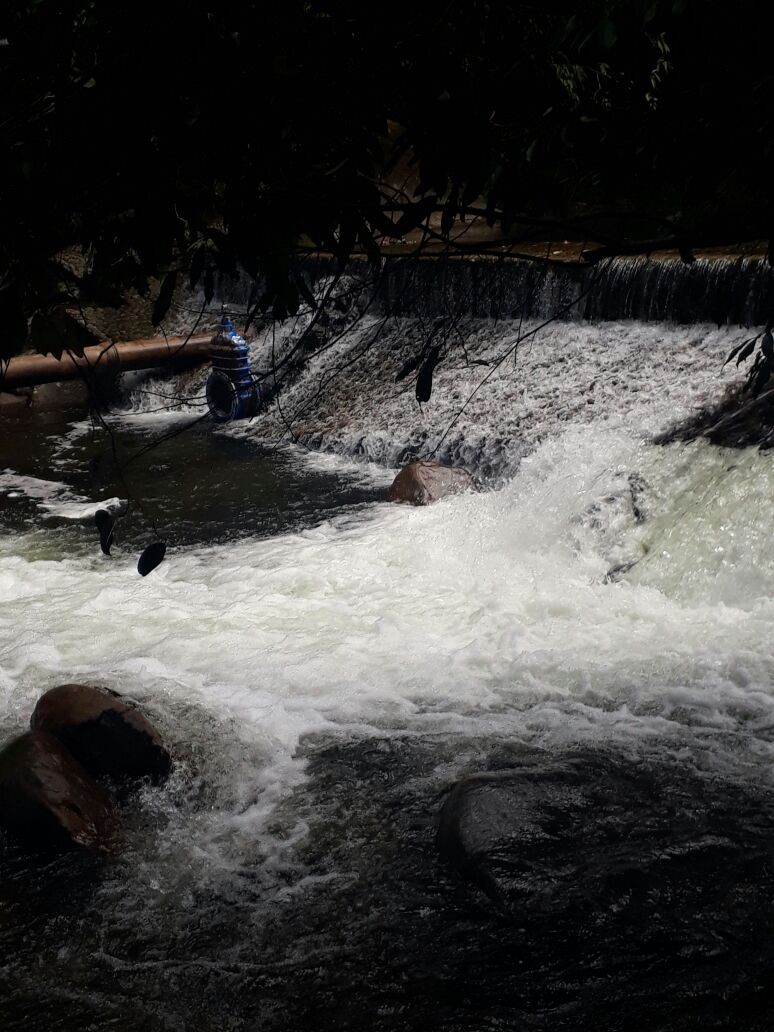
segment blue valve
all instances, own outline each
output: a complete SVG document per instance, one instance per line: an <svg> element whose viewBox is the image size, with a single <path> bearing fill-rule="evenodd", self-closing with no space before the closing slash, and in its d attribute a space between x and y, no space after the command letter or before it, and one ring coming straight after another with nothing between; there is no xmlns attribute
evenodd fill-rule
<svg viewBox="0 0 774 1032"><path fill-rule="evenodd" d="M206 397L210 413L218 422L227 422L235 419L250 418L256 414L260 407L260 390L253 380L249 366L249 345L237 331L228 314L224 310L219 331L212 339L211 352L212 369L206 385Z"/></svg>

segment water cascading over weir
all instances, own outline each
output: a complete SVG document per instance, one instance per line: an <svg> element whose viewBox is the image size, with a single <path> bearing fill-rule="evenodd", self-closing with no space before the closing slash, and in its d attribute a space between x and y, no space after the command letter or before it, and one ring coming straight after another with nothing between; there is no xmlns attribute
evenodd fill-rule
<svg viewBox="0 0 774 1032"><path fill-rule="evenodd" d="M253 429L258 435L395 466L421 456L467 466L486 479L508 477L537 442L571 425L629 425L651 440L701 416L711 425L713 408L740 387L746 367L721 369L726 356L750 326L762 330L774 312L774 272L763 259L720 256L684 263L678 258L615 258L588 267L512 260L387 260L379 273L362 263L352 263L336 283L331 261L308 262L304 272L311 287L321 295L330 292L324 321L303 310L293 322L256 332L250 363L269 403ZM428 403L416 403L416 378L431 349L437 349ZM223 295L246 290L242 284L222 284Z"/></svg>

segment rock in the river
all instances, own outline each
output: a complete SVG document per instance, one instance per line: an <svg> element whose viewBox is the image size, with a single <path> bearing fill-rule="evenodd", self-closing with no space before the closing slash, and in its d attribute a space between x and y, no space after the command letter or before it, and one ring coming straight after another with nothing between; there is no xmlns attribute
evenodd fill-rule
<svg viewBox="0 0 774 1032"><path fill-rule="evenodd" d="M27 841L59 847L78 846L93 850L110 851L115 841L115 822L111 801L104 789L95 782L56 738L45 733L33 731L16 738L0 752L0 823Z"/></svg>
<svg viewBox="0 0 774 1032"><path fill-rule="evenodd" d="M455 785L442 808L437 836L438 849L444 859L466 879L477 885L499 906L504 906L502 889L494 872L490 869L489 857L503 849L504 842L519 834L522 810L515 795L519 790L519 785L507 775L502 776L483 774L466 778Z"/></svg>
<svg viewBox="0 0 774 1032"><path fill-rule="evenodd" d="M66 683L51 689L39 699L31 718L31 729L53 734L72 754L92 776L109 778L117 782L147 778L158 784L170 774L171 758L158 733L138 708L116 693L104 688Z"/></svg>
<svg viewBox="0 0 774 1032"><path fill-rule="evenodd" d="M410 463L399 472L388 491L387 501L404 502L416 505L427 505L444 497L470 490L476 490L476 482L468 471L462 468L449 467L435 462L422 460Z"/></svg>

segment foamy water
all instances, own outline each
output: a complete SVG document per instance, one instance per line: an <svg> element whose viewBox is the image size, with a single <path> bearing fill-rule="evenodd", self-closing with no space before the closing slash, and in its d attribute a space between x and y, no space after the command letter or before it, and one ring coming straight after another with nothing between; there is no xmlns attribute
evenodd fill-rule
<svg viewBox="0 0 774 1032"><path fill-rule="evenodd" d="M721 366L731 347L746 335L744 330L706 325L676 326L668 323L608 322L555 322L534 332L540 323L515 320L460 320L453 330L437 330L435 340L448 336L429 401L420 407L415 398L415 373L395 382L405 363L420 353L431 326L419 319L388 319L368 313L319 354L310 358L301 375L258 420L233 427L233 433L271 440L298 440L318 448L396 467L411 457L428 456L473 468L479 473L495 479L514 475L522 458L539 443L562 433L570 426L603 426L647 440L720 399L728 388L740 382L744 370ZM271 348L266 334L252 348L257 369L270 362ZM274 345L279 357L293 336Z"/></svg>
<svg viewBox="0 0 774 1032"><path fill-rule="evenodd" d="M774 470L769 454L725 452L701 443L657 449L616 431L573 429L534 450L510 485L497 492L450 499L425 510L379 505L368 513L290 535L182 550L145 580L99 556L37 560L8 534L0 547L0 685L6 729L23 724L40 691L63 680L102 683L140 699L157 715L184 751L197 726L177 726L177 714L189 706L237 728L255 765L241 772L246 792L295 786L303 772L295 757L302 736L323 730L355 735L401 731L515 736L549 748L610 738L689 750L699 761L740 767L769 754L774 708L774 557L765 528ZM608 572L633 563L629 572L610 581ZM256 815L266 819L272 808L256 800Z"/></svg>
<svg viewBox="0 0 774 1032"><path fill-rule="evenodd" d="M123 857L103 870L75 918L53 905L42 922L24 905L3 975L57 1014L65 998L69 1032L108 1012L139 1014L131 1029L252 1028L259 1013L267 1028L289 1029L284 1009L300 972L315 986L292 1005L302 1015L317 991L335 1000L324 1028L365 1027L371 1020L339 1021L338 978L370 1015L374 994L370 971L392 987L374 1028L403 1031L403 982L428 963L410 1006L434 1008L432 984L484 929L454 911L454 897L429 888L433 830L442 795L458 777L536 754L561 811L564 758L581 757L592 785L608 771L640 770L643 831L624 863L639 871L641 849L668 856L671 845L647 839L664 799L689 810L696 793L735 811L735 794L774 789L774 555L768 525L774 478L772 452L720 450L704 441L658 446L653 437L717 401L739 374L718 371L737 335L705 326L555 323L497 371L450 435L444 453L499 482L501 488L447 499L424 509L330 498L346 483L376 494L406 453L427 454L491 362L516 339L518 325L480 321L467 337L469 364L457 354L439 367L431 403L418 409L411 379L396 385L395 373L415 351L422 326L410 319L393 323L383 347L370 349L368 318L312 362L285 395L259 419L225 428L197 428L215 447L186 470L186 437L152 454L142 485L163 518L165 483L176 494L168 527L187 522L163 564L142 580L135 571L138 531L117 531L113 557L103 557L83 526L97 507L118 504L67 482L83 464L88 423L73 424L54 449L47 469L0 472L2 501L28 506L0 537L0 738L23 730L40 692L65 681L103 684L139 700L170 743L177 765L168 787L147 790L126 814ZM335 518L268 523L225 542L218 527L244 519L251 495L226 491L225 476L267 478L256 505L315 506L276 491L290 468L306 472ZM138 390L115 420L130 455L148 439L198 417L194 406L168 413ZM707 842L735 843L740 882L767 886L744 866L746 828L710 816L706 838L685 838L700 863ZM264 451L288 436L288 423L319 450ZM694 944L713 934L711 907L686 934ZM559 971L554 1018L534 1028L561 1027L565 969ZM412 963L407 975L384 946L393 936ZM769 834L764 818L750 833L759 849ZM480 970L498 986L504 973L491 963ZM201 371L186 381L190 398L204 379ZM254 345L254 361L265 360L265 337ZM207 505L224 507L206 527ZM30 976L40 954L47 974ZM726 934L735 943L747 917Z"/></svg>

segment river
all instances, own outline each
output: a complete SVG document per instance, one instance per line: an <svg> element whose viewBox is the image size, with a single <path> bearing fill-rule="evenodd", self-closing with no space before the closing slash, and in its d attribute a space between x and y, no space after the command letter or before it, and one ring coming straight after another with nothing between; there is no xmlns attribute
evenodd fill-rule
<svg viewBox="0 0 774 1032"><path fill-rule="evenodd" d="M5 420L0 454L0 740L24 729L37 696L62 681L105 684L140 701L170 743L176 762L172 780L125 806L125 842L120 858L31 856L9 839L0 839L0 996L4 1029L77 1030L440 1030L607 1030L770 1029L774 1021L774 552L768 527L774 484L772 452L718 448L704 440L658 445L656 437L723 394L719 365L740 331L697 323L579 320L554 324L496 374L450 437L448 457L468 458L487 488L419 510L382 502L396 461L431 448L476 380L525 326L482 316L468 330L468 356L439 369L434 398L422 412L394 377L420 332L411 318L390 327L392 345L343 368L369 331L368 316L291 387L287 412L226 429L204 421L137 458L126 475L141 506L119 521L113 556L101 556L88 518L99 500L121 494L105 439L75 410ZM456 780L482 771L516 771L523 780L524 857L512 859L511 908L505 913L446 864L435 845L439 811ZM196 410L158 411L135 391L110 418L123 456L197 418ZM169 545L166 561L144 580L135 573L137 553L158 532ZM310 407L297 443L288 443L287 418L299 403ZM319 375L342 366L320 406Z"/></svg>

